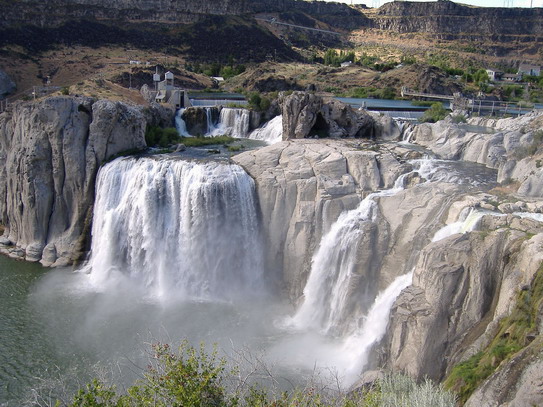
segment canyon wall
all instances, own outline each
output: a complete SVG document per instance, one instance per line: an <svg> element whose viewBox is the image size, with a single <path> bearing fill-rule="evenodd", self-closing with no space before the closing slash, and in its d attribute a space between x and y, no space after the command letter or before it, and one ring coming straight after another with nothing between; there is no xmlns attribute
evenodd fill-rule
<svg viewBox="0 0 543 407"><path fill-rule="evenodd" d="M389 2L377 9L354 8L346 4L321 1L289 0L213 0L202 2L191 0L127 0L112 2L101 0L57 0L44 2L33 0L17 0L12 2L0 2L0 29L29 24L44 27L53 27L74 19L133 22L194 23L209 15L232 16L252 15L262 13L301 12L326 23L337 30L374 29L403 33L425 33L441 39L462 39L506 42L515 39L523 42L532 41L540 42L543 34L543 8L494 8L466 6L448 1L428 2Z"/></svg>
<svg viewBox="0 0 543 407"><path fill-rule="evenodd" d="M377 13L370 16L373 28L400 33L419 33L432 34L433 38L446 39L465 39L471 41L489 40L506 42L515 39L525 42L530 41L541 41L543 33L543 8L497 8L475 7L459 4L449 1L425 2L405 2L388 2L378 9Z"/></svg>
<svg viewBox="0 0 543 407"><path fill-rule="evenodd" d="M341 18L346 18L352 23L353 18L365 20L362 14L358 11L340 3L330 3L322 1L310 2L302 0L211 0L203 2L192 0L126 0L113 2L102 0L57 0L44 2L33 0L18 0L10 3L0 2L0 27L10 27L18 23L38 25L42 27L51 27L73 19L83 19L116 20L130 22L193 23L208 15L245 15L265 12L270 13L297 10L316 16L322 16L332 22L341 22Z"/></svg>
<svg viewBox="0 0 543 407"><path fill-rule="evenodd" d="M101 164L116 154L124 151L145 148L144 132L151 110L144 113L141 108L104 100L97 101L81 97L55 97L32 103L14 104L10 110L0 115L0 161L4 163L0 169L0 223L5 226L4 236L0 237L0 251L14 257L56 266L71 264L79 260L87 248L94 198L95 177Z"/></svg>

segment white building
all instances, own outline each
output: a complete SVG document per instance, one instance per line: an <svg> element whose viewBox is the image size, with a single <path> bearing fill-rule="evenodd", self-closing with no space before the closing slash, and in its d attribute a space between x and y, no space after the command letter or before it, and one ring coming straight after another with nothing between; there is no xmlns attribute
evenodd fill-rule
<svg viewBox="0 0 543 407"><path fill-rule="evenodd" d="M156 73L152 76L155 83L155 96L154 98L157 103L167 103L174 106L176 108L187 107L191 105L186 91L180 88L176 88L174 84L174 74L169 71L165 73L165 79L161 81L161 74Z"/></svg>
<svg viewBox="0 0 543 407"><path fill-rule="evenodd" d="M490 81L497 81L501 80L504 73L500 71L489 69L486 70L486 71L489 77Z"/></svg>

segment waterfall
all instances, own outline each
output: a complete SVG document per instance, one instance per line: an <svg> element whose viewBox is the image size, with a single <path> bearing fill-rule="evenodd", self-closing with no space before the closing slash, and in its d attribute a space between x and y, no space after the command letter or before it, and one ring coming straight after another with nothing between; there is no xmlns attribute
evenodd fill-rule
<svg viewBox="0 0 543 407"><path fill-rule="evenodd" d="M470 232L476 229L481 218L486 214L497 214L490 211L480 210L471 207L467 207L462 210L457 221L443 227L435 233L431 241L435 242L456 234Z"/></svg>
<svg viewBox="0 0 543 407"><path fill-rule="evenodd" d="M282 124L282 114L274 118L268 122L263 126L255 130L249 134L248 138L251 139L260 140L264 141L268 144L273 144L282 140L282 135L283 131Z"/></svg>
<svg viewBox="0 0 543 407"><path fill-rule="evenodd" d="M370 194L353 210L342 213L326 235L322 239L318 248L313 257L311 271L304 290L304 301L296 313L287 323L299 329L311 328L320 330L323 334L337 334L346 320L358 320L360 316L350 314L354 308L363 313L364 307L353 305L352 301L363 301L364 292L353 292L353 290L361 290L361 278L356 272L358 261L358 243L367 229L363 226L375 222L380 213L375 198L394 195L403 189L406 178L413 173L417 173L423 178L440 181L450 178L455 179L454 174L439 167L440 161L430 159L412 160L413 170L398 177L392 189L377 192ZM350 327L351 333L357 327Z"/></svg>
<svg viewBox="0 0 543 407"><path fill-rule="evenodd" d="M213 109L217 109L213 107L205 107L207 128L206 135L213 135L214 133L217 129L217 127L213 119Z"/></svg>
<svg viewBox="0 0 543 407"><path fill-rule="evenodd" d="M350 301L361 300L362 293L353 293L353 289L359 288L360 278L356 273L358 258L358 245L364 232L363 223L373 223L378 215L378 209L375 198L382 196L389 196L398 192L402 188L396 188L389 190L369 194L355 209L341 214L328 233L323 237L319 246L313 257L311 271L304 290L304 302L288 324L300 329L305 329L309 328L318 329L324 334L336 334L346 319L357 320L356 316L349 315L353 305Z"/></svg>
<svg viewBox="0 0 543 407"><path fill-rule="evenodd" d="M345 369L345 380L344 385L347 386L354 384L360 373L368 363L369 355L373 346L379 343L386 333L391 309L396 299L403 290L412 284L413 271L398 277L382 292L378 294L373 304L364 319L361 329L346 339L343 345L344 354L349 358L344 365Z"/></svg>
<svg viewBox="0 0 543 407"><path fill-rule="evenodd" d="M226 134L235 138L246 138L249 131L250 117L250 112L248 109L238 108L222 108L220 114L219 126L215 132L219 132L222 134Z"/></svg>
<svg viewBox="0 0 543 407"><path fill-rule="evenodd" d="M187 130L185 121L182 117L183 113L185 109L184 108L180 108L177 112L175 118L175 126L177 130L179 135L183 137L191 137Z"/></svg>
<svg viewBox="0 0 543 407"><path fill-rule="evenodd" d="M402 122L402 126L400 127L401 133L401 139L402 139L401 143L410 144L415 130L415 126L412 123L408 122Z"/></svg>
<svg viewBox="0 0 543 407"><path fill-rule="evenodd" d="M120 158L102 167L98 176L92 235L93 239L91 257L86 268L93 283L100 288L116 282L134 284L145 289L154 298L174 297L208 299L229 299L249 293L257 294L262 288L262 250L253 180L239 166L221 163L145 158Z"/></svg>

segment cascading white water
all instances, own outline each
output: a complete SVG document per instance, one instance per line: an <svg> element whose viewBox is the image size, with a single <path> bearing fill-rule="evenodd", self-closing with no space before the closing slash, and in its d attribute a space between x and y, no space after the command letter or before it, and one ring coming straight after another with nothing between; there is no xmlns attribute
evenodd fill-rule
<svg viewBox="0 0 543 407"><path fill-rule="evenodd" d="M182 116L185 110L184 108L180 108L177 112L175 118L175 123L176 131L177 129L179 135L183 137L191 137L191 136L188 132L186 126L186 124Z"/></svg>
<svg viewBox="0 0 543 407"><path fill-rule="evenodd" d="M262 250L254 191L254 182L239 166L215 162L202 162L145 158L123 158L114 161L101 168L98 178L94 215L92 253L86 269L92 281L99 287L111 285L116 281L143 286L151 296L162 298L167 297L229 299L239 294L258 293L262 287Z"/></svg>
<svg viewBox="0 0 543 407"><path fill-rule="evenodd" d="M206 117L207 128L206 135L213 135L217 129L217 125L214 123L213 116L213 109L215 108L209 107L205 107Z"/></svg>
<svg viewBox="0 0 543 407"><path fill-rule="evenodd" d="M282 140L282 135L283 131L282 124L282 114L274 118L268 122L263 126L255 130L249 134L248 138L251 139L260 140L264 141L268 144L273 144Z"/></svg>
<svg viewBox="0 0 543 407"><path fill-rule="evenodd" d="M368 363L369 355L372 348L375 344L379 343L386 333L390 311L396 299L405 288L412 284L413 271L398 277L382 292L378 294L373 304L364 319L361 329L350 336L348 336L343 345L343 353L349 357L344 364L345 373L344 386L348 387L354 384L360 373Z"/></svg>
<svg viewBox="0 0 543 407"><path fill-rule="evenodd" d="M351 299L361 297L352 291L353 287L357 287L360 278L356 273L358 249L358 243L364 231L362 224L366 222L374 222L379 213L375 198L382 196L389 196L398 192L401 188L394 189L372 193L363 200L356 209L343 213L333 225L330 230L323 238L312 260L312 268L304 290L304 301L288 324L300 329L315 328L326 334L334 334L345 321L351 308ZM350 320L358 320L356 316Z"/></svg>
<svg viewBox="0 0 543 407"><path fill-rule="evenodd" d="M250 112L248 109L238 108L222 108L220 114L219 124L214 132L228 135L235 138L246 138L249 131L250 119Z"/></svg>
<svg viewBox="0 0 543 407"><path fill-rule="evenodd" d="M350 311L354 308L362 312L364 307L353 307L352 303L353 299L363 300L363 293L352 293L359 285L360 276L356 272L358 261L358 244L364 231L363 224L374 222L378 215L378 208L375 199L379 197L392 196L404 188L405 179L411 174L415 172L425 179L435 181L446 181L455 180L456 174L449 170L445 171L439 167L440 161L428 159L412 161L413 171L399 176L392 189L376 192L369 195L363 200L356 209L342 213L326 235L324 235L318 248L313 257L311 271L304 290L304 302L288 324L300 329L311 328L318 329L325 334L336 333L342 328L346 319L357 320L359 316L352 316Z"/></svg>
<svg viewBox="0 0 543 407"><path fill-rule="evenodd" d="M295 314L285 321L285 326L300 331L315 330L326 336L340 336L343 341L341 346L328 352L334 356L346 387L353 383L367 363L372 346L381 340L385 333L390 310L396 298L404 288L411 284L412 272L395 279L389 287L375 298L370 307L365 290L366 285L356 271L360 261L366 261L359 258L358 245L369 225L379 217L378 198L395 195L402 190L407 178L414 173L430 182L467 182L441 160L424 159L411 161L413 171L399 176L392 189L373 193L367 196L356 209L342 213L328 233L324 235L313 257L311 271L304 289L304 301Z"/></svg>
<svg viewBox="0 0 543 407"><path fill-rule="evenodd" d="M471 232L476 229L481 218L486 214L496 214L489 211L481 210L469 207L461 211L459 218L456 222L447 225L443 227L435 233L431 241L434 242L444 239L455 234Z"/></svg>

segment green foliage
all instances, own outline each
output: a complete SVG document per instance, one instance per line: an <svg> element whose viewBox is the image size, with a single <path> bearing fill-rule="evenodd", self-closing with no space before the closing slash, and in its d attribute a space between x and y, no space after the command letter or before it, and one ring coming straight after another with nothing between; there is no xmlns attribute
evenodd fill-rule
<svg viewBox="0 0 543 407"><path fill-rule="evenodd" d="M543 303L543 264L536 274L529 288L518 293L515 307L509 316L501 320L497 334L487 347L482 351L454 367L445 382L446 387L458 393L462 403L466 401L483 380L490 376L503 361L508 360L519 351L523 349L531 343L530 336L537 329L539 312Z"/></svg>
<svg viewBox="0 0 543 407"><path fill-rule="evenodd" d="M148 147L155 147L157 146L165 148L172 144L179 142L180 139L177 130L174 128L163 128L156 126L148 126L145 133L145 137L146 143Z"/></svg>
<svg viewBox="0 0 543 407"><path fill-rule="evenodd" d="M464 115L460 114L458 115L452 116L452 119L453 123L466 123L467 121L466 117Z"/></svg>
<svg viewBox="0 0 543 407"><path fill-rule="evenodd" d="M509 100L511 99L515 99L521 97L524 92L524 88L522 86L518 85L505 85L503 88L503 93L505 97Z"/></svg>
<svg viewBox="0 0 543 407"><path fill-rule="evenodd" d="M62 87L60 91L62 95L69 95L70 93L69 87L67 86L63 86L65 87Z"/></svg>
<svg viewBox="0 0 543 407"><path fill-rule="evenodd" d="M328 49L324 55L324 65L339 67L341 63L349 61L355 63L356 57L354 51L343 51L343 50L338 53L335 49Z"/></svg>
<svg viewBox="0 0 543 407"><path fill-rule="evenodd" d="M396 90L391 87L387 87L383 89L378 89L371 87L359 87L351 90L351 92L346 96L354 98L366 98L389 99L394 99L396 95Z"/></svg>
<svg viewBox="0 0 543 407"><path fill-rule="evenodd" d="M185 146L190 147L195 147L211 145L229 144L233 142L234 138L228 136L224 136L206 137L181 137L180 140Z"/></svg>
<svg viewBox="0 0 543 407"><path fill-rule="evenodd" d="M402 55L400 62L401 63L405 65L411 65L416 63L417 61L415 57L416 56L408 55Z"/></svg>
<svg viewBox="0 0 543 407"><path fill-rule="evenodd" d="M370 56L364 53L360 56L359 62L360 65L373 69L374 65L378 60L378 58L374 56Z"/></svg>
<svg viewBox="0 0 543 407"><path fill-rule="evenodd" d="M422 122L427 122L434 123L440 120L442 120L448 115L449 111L443 107L443 104L439 102L432 104L430 108L424 112L423 117L419 120Z"/></svg>
<svg viewBox="0 0 543 407"><path fill-rule="evenodd" d="M272 101L268 97L264 96L257 92L252 92L247 95L248 105L250 109L262 112L267 110L270 108Z"/></svg>
<svg viewBox="0 0 543 407"><path fill-rule="evenodd" d="M236 377L237 369L229 370L224 359L218 358L216 349L209 354L201 344L199 348L192 347L185 340L175 353L167 344L154 344L151 349L150 362L143 376L123 394L118 394L116 388L95 380L76 393L70 407L196 407L355 407L359 406L372 407L384 406L429 407L454 407L456 402L454 395L428 380L418 385L413 379L401 374L389 374L378 380L372 388L346 393L329 391L326 386L319 388L312 382L305 387L278 393L271 393L259 386L248 386L244 380L237 384L230 382Z"/></svg>
<svg viewBox="0 0 543 407"><path fill-rule="evenodd" d="M236 76L246 71L246 66L242 64L234 64L233 58L230 58L229 63L226 65L216 62L209 64L201 64L197 62L193 64L186 64L185 69L192 72L204 74L208 76L212 76L216 77L221 76L226 79Z"/></svg>

